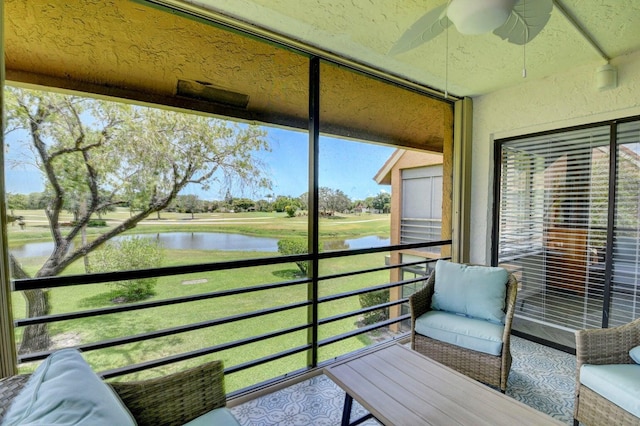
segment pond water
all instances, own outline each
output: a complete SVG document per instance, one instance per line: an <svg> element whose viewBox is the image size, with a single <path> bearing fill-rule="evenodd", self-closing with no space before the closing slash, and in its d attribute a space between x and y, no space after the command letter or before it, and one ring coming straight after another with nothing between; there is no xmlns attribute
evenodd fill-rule
<svg viewBox="0 0 640 426"><path fill-rule="evenodd" d="M136 234L140 237L158 240L161 245L168 249L180 250L185 249L202 250L253 251L277 252L277 238L257 237L237 234L206 232L174 232L170 233L146 234ZM390 244L390 239L376 236L368 236L353 239L325 241L324 250L347 249L358 249L385 246ZM36 243L29 243L19 246L11 247L10 252L19 259L34 257L50 256L54 244L50 242L38 242ZM114 240L125 238L127 236L114 237Z"/></svg>

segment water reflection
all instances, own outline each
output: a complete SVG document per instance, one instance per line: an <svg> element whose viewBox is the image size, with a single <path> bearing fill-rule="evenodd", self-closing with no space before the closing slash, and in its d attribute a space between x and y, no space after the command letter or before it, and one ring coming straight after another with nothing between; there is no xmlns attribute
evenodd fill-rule
<svg viewBox="0 0 640 426"><path fill-rule="evenodd" d="M277 238L258 237L239 234L204 232L171 232L173 233L140 234L132 235L156 240L165 248L175 250L209 250L277 252ZM379 247L389 245L389 238L374 236L368 236L344 240L331 240L323 241L323 247L325 251ZM51 254L53 247L53 242L34 242L11 248L10 252L17 258L22 259L33 257L45 257ZM128 236L117 236L114 240L128 238Z"/></svg>

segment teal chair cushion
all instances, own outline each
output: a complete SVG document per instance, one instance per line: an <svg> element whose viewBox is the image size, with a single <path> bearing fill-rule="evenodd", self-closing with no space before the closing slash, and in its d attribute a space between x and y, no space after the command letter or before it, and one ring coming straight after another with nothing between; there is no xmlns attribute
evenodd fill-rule
<svg viewBox="0 0 640 426"><path fill-rule="evenodd" d="M209 425L224 426L240 426L240 424L226 407L222 407L211 411L202 415L191 421L185 424L184 426L205 426Z"/></svg>
<svg viewBox="0 0 640 426"><path fill-rule="evenodd" d="M477 319L442 311L429 311L416 319L415 332L422 335L444 342L472 350L497 356L501 354L503 341L502 340L504 329L504 325L498 324L484 320Z"/></svg>
<svg viewBox="0 0 640 426"><path fill-rule="evenodd" d="M637 347L632 348L629 352L630 357L638 364L640 364L640 346L635 346Z"/></svg>
<svg viewBox="0 0 640 426"><path fill-rule="evenodd" d="M637 417L640 417L640 365L636 364L628 364L594 365L586 364L581 366L580 371L580 383Z"/></svg>
<svg viewBox="0 0 640 426"><path fill-rule="evenodd" d="M435 267L435 285L432 300L432 309L450 312L499 323L504 323L505 317L505 302L508 277L508 272L502 267L473 266L438 260Z"/></svg>
<svg viewBox="0 0 640 426"><path fill-rule="evenodd" d="M66 425L89 426L136 425L135 420L113 390L96 375L76 349L65 349L53 353L35 370L24 387L15 398L3 421L3 426L16 425Z"/></svg>

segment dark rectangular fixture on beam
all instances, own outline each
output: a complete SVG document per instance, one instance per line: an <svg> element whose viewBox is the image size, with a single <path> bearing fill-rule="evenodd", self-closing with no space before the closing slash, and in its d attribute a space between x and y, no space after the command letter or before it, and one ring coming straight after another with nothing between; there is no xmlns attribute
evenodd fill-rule
<svg viewBox="0 0 640 426"><path fill-rule="evenodd" d="M244 94L230 91L214 87L210 84L196 81L178 80L177 89L177 95L183 97L211 102L233 107L246 109L249 101L249 96Z"/></svg>

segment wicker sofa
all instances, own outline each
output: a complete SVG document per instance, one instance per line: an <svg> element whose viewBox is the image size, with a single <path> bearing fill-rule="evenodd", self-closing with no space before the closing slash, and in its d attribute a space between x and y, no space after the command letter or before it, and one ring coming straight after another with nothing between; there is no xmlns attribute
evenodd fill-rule
<svg viewBox="0 0 640 426"><path fill-rule="evenodd" d="M212 361L184 371L142 381L114 382L109 384L129 411L138 425L182 425L195 420L194 424L204 424L209 414L223 414L217 417L218 424L239 425L225 407L226 401L223 366L222 361ZM18 394L26 385L30 375L22 374L0 380L0 423L7 412L9 407ZM83 392L82 386L77 386L80 392ZM205 421L199 420L204 416Z"/></svg>
<svg viewBox="0 0 640 426"><path fill-rule="evenodd" d="M411 296L409 302L411 310L411 347L417 351L474 379L484 383L498 388L505 393L512 360L510 348L511 327L516 304L517 286L517 281L513 274L509 273L506 287L504 326L501 338L502 342L501 351L498 355L494 355L470 349L423 335L416 331L416 323L421 316L432 310L432 299L434 295L437 269L430 276L424 288Z"/></svg>
<svg viewBox="0 0 640 426"><path fill-rule="evenodd" d="M617 367L621 369L612 373L620 373L632 382L631 388L635 388L636 394L630 396L637 406L640 402L637 393L637 387L633 383L640 383L640 365L636 365L629 352L633 348L640 345L640 318L621 326L603 329L580 330L576 332L576 360L577 364L576 379L576 388L574 410L574 424L582 423L586 425L640 425L640 418L611 401L589 387L585 383L585 371L583 367ZM607 382L619 386L623 383L617 377L611 377ZM622 392L628 391L623 388Z"/></svg>

